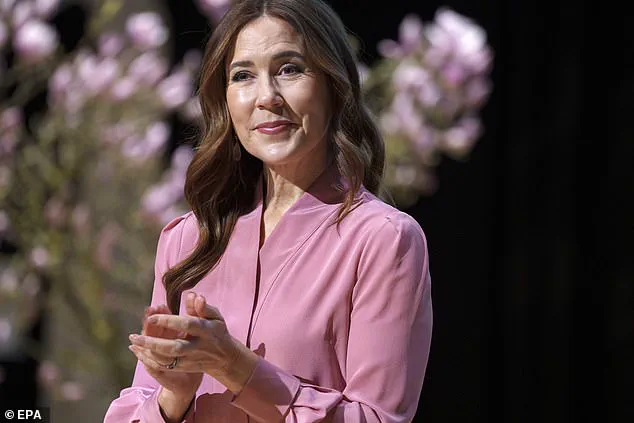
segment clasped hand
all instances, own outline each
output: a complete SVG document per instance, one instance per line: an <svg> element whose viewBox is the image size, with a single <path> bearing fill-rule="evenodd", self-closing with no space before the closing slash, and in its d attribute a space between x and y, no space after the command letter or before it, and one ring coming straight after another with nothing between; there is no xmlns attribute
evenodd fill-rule
<svg viewBox="0 0 634 423"><path fill-rule="evenodd" d="M171 315L166 305L149 308L144 319L142 335L133 334L129 337L132 344L129 348L143 364L151 375L168 390L179 390L186 389L187 385L195 392L204 373L220 378L225 375L240 356L241 349L236 340L229 334L224 318L217 309L207 304L204 296L189 292L185 298L187 316ZM187 380L177 380L168 376L184 372L192 375ZM176 363L174 367L169 365Z"/></svg>

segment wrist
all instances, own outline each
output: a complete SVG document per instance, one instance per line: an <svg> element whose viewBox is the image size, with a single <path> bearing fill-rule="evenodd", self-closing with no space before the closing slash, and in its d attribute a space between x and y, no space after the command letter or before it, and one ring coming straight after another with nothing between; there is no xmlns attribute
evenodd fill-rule
<svg viewBox="0 0 634 423"><path fill-rule="evenodd" d="M209 374L235 394L238 394L244 387L250 378L257 364L259 356L240 342L234 339L235 354L222 369L212 371L214 372Z"/></svg>
<svg viewBox="0 0 634 423"><path fill-rule="evenodd" d="M175 393L166 389L163 387L160 391L158 397L159 408L162 415L166 422L170 423L173 422L180 422L188 411L195 396L195 393L191 394L192 395Z"/></svg>

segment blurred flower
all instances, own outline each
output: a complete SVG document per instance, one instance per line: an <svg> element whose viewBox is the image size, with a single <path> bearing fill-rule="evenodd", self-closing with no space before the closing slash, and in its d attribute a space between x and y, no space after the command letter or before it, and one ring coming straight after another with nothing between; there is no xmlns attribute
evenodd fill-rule
<svg viewBox="0 0 634 423"><path fill-rule="evenodd" d="M34 6L34 10L36 15L43 19L49 18L56 10L59 6L60 0L35 0Z"/></svg>
<svg viewBox="0 0 634 423"><path fill-rule="evenodd" d="M197 73L201 65L202 61L202 54L199 50L191 49L193 50L188 50L185 54L183 58L183 66L185 70L192 74Z"/></svg>
<svg viewBox="0 0 634 423"><path fill-rule="evenodd" d="M34 16L34 8L32 3L28 1L19 1L13 9L12 20L13 27L17 28L21 26Z"/></svg>
<svg viewBox="0 0 634 423"><path fill-rule="evenodd" d="M42 361L38 367L38 372L37 376L40 381L45 385L51 385L58 381L60 376L60 369L56 364L48 360L44 360L46 361Z"/></svg>
<svg viewBox="0 0 634 423"><path fill-rule="evenodd" d="M8 37L8 33L7 29L5 25L1 20L0 23L0 49L2 49L3 48Z"/></svg>
<svg viewBox="0 0 634 423"><path fill-rule="evenodd" d="M31 297L35 297L39 293L41 288L41 284L40 280L36 274L32 273L28 273L24 278L22 284L23 289L27 296Z"/></svg>
<svg viewBox="0 0 634 423"><path fill-rule="evenodd" d="M135 93L137 89L137 84L135 79L129 77L125 77L114 82L113 86L110 90L111 98L116 101L124 101Z"/></svg>
<svg viewBox="0 0 634 423"><path fill-rule="evenodd" d="M0 274L0 292L4 292L10 294L14 294L18 286L18 277L14 269L10 267L6 267Z"/></svg>
<svg viewBox="0 0 634 423"><path fill-rule="evenodd" d="M44 208L44 214L46 218L48 223L53 227L60 227L64 223L66 216L66 212L64 203L57 197L51 197L47 202Z"/></svg>
<svg viewBox="0 0 634 423"><path fill-rule="evenodd" d="M30 258L31 263L37 268L42 268L46 267L49 263L49 255L48 251L44 248L40 246L38 246L31 251Z"/></svg>
<svg viewBox="0 0 634 423"><path fill-rule="evenodd" d="M193 150L187 146L180 146L173 152L171 166L165 173L163 180L158 184L148 189L144 195L141 202L143 211L158 220L162 223L166 223L174 217L178 209L175 205L183 198L183 193L187 169L193 157Z"/></svg>
<svg viewBox="0 0 634 423"><path fill-rule="evenodd" d="M384 40L380 41L377 47L378 51L383 57L390 58L402 58L410 54L415 51L421 46L422 42L423 24L418 16L411 14L405 17L399 27L399 41L397 42L393 40Z"/></svg>
<svg viewBox="0 0 634 423"><path fill-rule="evenodd" d="M9 107L3 111L0 115L0 130L4 132L4 131L8 131L13 130L22 124L23 118L21 109L14 107Z"/></svg>
<svg viewBox="0 0 634 423"><path fill-rule="evenodd" d="M153 51L149 51L142 54L135 58L130 64L128 68L128 74L131 79L147 86L153 86L163 78L168 71L168 65L165 59Z"/></svg>
<svg viewBox="0 0 634 423"><path fill-rule="evenodd" d="M113 57L118 55L122 50L124 45L124 41L122 36L116 33L111 32L105 33L100 36L98 42L98 51L100 55L108 57Z"/></svg>
<svg viewBox="0 0 634 423"><path fill-rule="evenodd" d="M483 29L478 26L471 20L454 12L447 8L442 8L437 11L435 18L435 23L426 28L426 36L430 43L430 49L436 51L438 56L443 57L447 57L452 56L460 63L467 67L471 72L478 73L485 71L489 65L491 59L491 55L486 47L486 35Z"/></svg>
<svg viewBox="0 0 634 423"><path fill-rule="evenodd" d="M191 98L193 89L191 78L189 74L183 70L174 73L159 83L158 88L158 95L164 106L168 109L173 109L184 104Z"/></svg>
<svg viewBox="0 0 634 423"><path fill-rule="evenodd" d="M17 0L0 0L0 13L1 13L6 16L10 13L16 1Z"/></svg>
<svg viewBox="0 0 634 423"><path fill-rule="evenodd" d="M56 49L58 42L58 35L52 27L40 21L34 20L27 22L17 30L14 40L14 48L20 57L26 61L31 63L40 61L50 55Z"/></svg>
<svg viewBox="0 0 634 423"><path fill-rule="evenodd" d="M456 125L445 132L444 139L444 143L448 153L458 157L462 157L470 151L477 138L480 136L481 126L479 119L472 117L463 117Z"/></svg>
<svg viewBox="0 0 634 423"><path fill-rule="evenodd" d="M169 125L164 122L156 122L149 125L145 133L141 136L135 134L130 136L122 143L122 152L126 158L143 161L159 152L164 147L168 140L171 132Z"/></svg>
<svg viewBox="0 0 634 423"><path fill-rule="evenodd" d="M4 317L0 317L0 344L8 343L10 338L11 338L13 330L11 323L8 319Z"/></svg>
<svg viewBox="0 0 634 423"><path fill-rule="evenodd" d="M190 99L182 106L181 113L185 119L191 121L195 121L199 120L202 116L202 109L198 97L194 97Z"/></svg>
<svg viewBox="0 0 634 423"><path fill-rule="evenodd" d="M74 209L72 213L71 220L75 231L79 233L85 232L89 229L90 211L86 205L82 204L78 204Z"/></svg>
<svg viewBox="0 0 634 423"><path fill-rule="evenodd" d="M219 22L224 15L228 11L230 4L230 0L195 0L199 8L208 18L214 22Z"/></svg>
<svg viewBox="0 0 634 423"><path fill-rule="evenodd" d="M76 382L69 381L65 382L61 385L61 392L62 396L65 400L72 401L78 401L84 398L84 391L83 386Z"/></svg>
<svg viewBox="0 0 634 423"><path fill-rule="evenodd" d="M151 12L143 12L132 16L126 21L126 30L134 45L143 50L159 47L165 43L168 37L168 32L163 23L162 19L157 13Z"/></svg>

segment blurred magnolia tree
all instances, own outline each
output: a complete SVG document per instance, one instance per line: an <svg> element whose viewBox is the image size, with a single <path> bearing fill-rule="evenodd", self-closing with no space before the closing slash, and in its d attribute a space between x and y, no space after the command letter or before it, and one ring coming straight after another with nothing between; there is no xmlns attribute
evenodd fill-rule
<svg viewBox="0 0 634 423"><path fill-rule="evenodd" d="M91 396L111 396L128 383L135 362L127 347L127 335L136 330L150 294L155 248L161 226L189 209L183 198L184 175L194 151L186 142L174 149L168 149L173 129L170 122L175 115L195 128L200 122L200 106L195 95L195 83L202 53L196 49L186 53L182 61L173 65L162 51L171 35L158 13L149 11L121 17L122 0L100 0L90 12L85 33L75 48L67 52L60 43L60 36L50 20L62 7L59 0L0 0L0 51L6 60L0 63L0 243L0 356L19 351L34 355L40 362L39 380L54 399L76 400ZM378 45L382 58L370 67L359 63L364 93L384 132L388 150L387 184L400 205L409 205L420 196L432 194L436 184L433 171L443 153L455 158L466 158L483 130L478 114L492 88L488 77L492 56L482 29L466 18L444 7L428 26L413 15L407 16L401 24L398 41L386 40ZM52 355L45 339L39 346L24 336L40 316L64 328L56 344L64 346ZM196 4L213 25L228 10L228 0L196 0ZM125 23L119 31L110 24L115 17ZM43 96L46 104L38 109L32 107Z"/></svg>

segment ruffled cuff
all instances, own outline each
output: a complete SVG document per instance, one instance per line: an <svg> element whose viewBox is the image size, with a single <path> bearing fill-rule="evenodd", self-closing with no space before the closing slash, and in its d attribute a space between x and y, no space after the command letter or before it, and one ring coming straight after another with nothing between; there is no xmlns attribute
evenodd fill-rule
<svg viewBox="0 0 634 423"><path fill-rule="evenodd" d="M260 357L252 374L243 389L231 399L231 404L242 410L257 420L269 422L283 420L296 397L300 388L300 380Z"/></svg>

